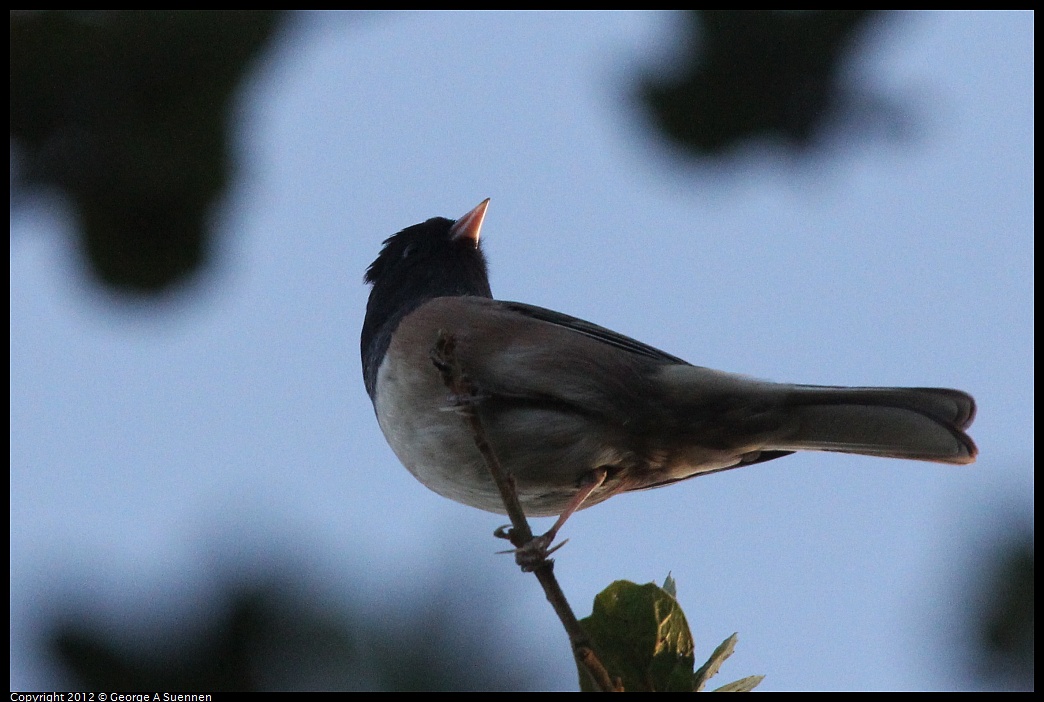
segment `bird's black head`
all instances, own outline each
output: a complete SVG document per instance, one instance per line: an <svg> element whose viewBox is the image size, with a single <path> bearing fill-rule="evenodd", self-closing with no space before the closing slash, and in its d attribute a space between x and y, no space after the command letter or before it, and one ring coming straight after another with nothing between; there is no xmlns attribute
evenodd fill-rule
<svg viewBox="0 0 1044 702"><path fill-rule="evenodd" d="M455 222L440 216L404 229L386 240L378 257L367 269L364 280L372 285L361 338L361 348L365 382L371 397L376 381L376 372L390 343L391 335L400 320L423 303L433 298L451 296L469 296L492 297L485 259L479 244L481 226L488 203L488 198Z"/></svg>

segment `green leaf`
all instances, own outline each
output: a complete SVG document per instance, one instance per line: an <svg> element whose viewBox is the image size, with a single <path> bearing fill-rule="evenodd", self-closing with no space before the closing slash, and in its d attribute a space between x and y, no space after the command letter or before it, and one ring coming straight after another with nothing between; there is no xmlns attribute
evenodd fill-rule
<svg viewBox="0 0 1044 702"><path fill-rule="evenodd" d="M760 675L746 677L723 686L713 691L717 692L751 692L766 676Z"/></svg>
<svg viewBox="0 0 1044 702"><path fill-rule="evenodd" d="M696 671L694 678L694 691L702 691L708 680L716 674L724 662L734 651L735 645L738 640L738 635L734 633L719 645L711 655L707 662Z"/></svg>
<svg viewBox="0 0 1044 702"><path fill-rule="evenodd" d="M612 677L621 679L626 691L693 691L694 643L684 614L673 596L653 583L641 585L626 581L617 581L596 596L592 614L581 622L596 652ZM580 674L581 688L585 691L592 691L587 676L582 670Z"/></svg>
<svg viewBox="0 0 1044 702"><path fill-rule="evenodd" d="M676 582L671 573L668 573L668 575L665 579L662 589L668 594L676 599L677 599L676 588Z"/></svg>

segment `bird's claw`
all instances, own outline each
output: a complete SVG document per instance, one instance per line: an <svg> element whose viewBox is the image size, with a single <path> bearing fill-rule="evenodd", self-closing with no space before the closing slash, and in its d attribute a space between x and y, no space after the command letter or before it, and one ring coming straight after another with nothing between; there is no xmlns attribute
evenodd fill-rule
<svg viewBox="0 0 1044 702"><path fill-rule="evenodd" d="M533 538L526 543L514 549L498 552L502 554L514 554L517 565L525 572L531 572L544 563L548 562L548 557L567 543L567 539L551 547L551 544L557 534L552 531ZM496 530L495 535L501 538L510 539L510 529L505 526Z"/></svg>

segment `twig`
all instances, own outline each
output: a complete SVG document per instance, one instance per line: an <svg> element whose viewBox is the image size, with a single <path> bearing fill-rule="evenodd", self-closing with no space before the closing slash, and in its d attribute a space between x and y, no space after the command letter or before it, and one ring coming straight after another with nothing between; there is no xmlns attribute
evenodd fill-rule
<svg viewBox="0 0 1044 702"><path fill-rule="evenodd" d="M456 338L444 331L440 331L431 353L432 361L442 376L444 382L460 405L461 413L470 425L476 446L484 458L501 495L512 526L506 536L517 549L521 549L531 542L534 537L519 500L513 476L503 468L488 440L476 408L481 399L480 390L470 381L456 356ZM592 648L591 643L575 616L553 572L553 561L543 553L535 560L529 559L524 564L520 558L515 558L523 570L533 572L544 589L545 594L566 630L576 660L602 691L620 691L619 683L613 681Z"/></svg>

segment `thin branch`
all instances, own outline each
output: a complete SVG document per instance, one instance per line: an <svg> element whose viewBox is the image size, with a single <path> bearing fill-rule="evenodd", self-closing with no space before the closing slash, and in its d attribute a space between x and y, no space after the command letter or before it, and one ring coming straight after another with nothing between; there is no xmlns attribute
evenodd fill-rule
<svg viewBox="0 0 1044 702"><path fill-rule="evenodd" d="M472 432L476 446L484 458L501 495L512 526L505 536L520 551L535 539L520 503L513 476L503 468L488 440L476 408L481 401L481 390L469 380L456 355L456 338L444 331L440 331L431 353L432 360L455 399ZM613 681L592 648L591 643L575 616L553 572L553 560L548 558L545 550L540 550L535 560L531 551L524 560L516 550L516 561L524 571L533 572L544 589L545 594L566 630L576 660L602 691L622 691L618 683Z"/></svg>
<svg viewBox="0 0 1044 702"><path fill-rule="evenodd" d="M503 468L488 441L475 407L479 399L478 391L467 377L456 356L456 338L441 330L431 353L432 360L456 400L461 415L468 421L477 447L486 461L493 479L499 490L512 525L510 540L517 547L529 542L534 538L517 495L513 477Z"/></svg>

